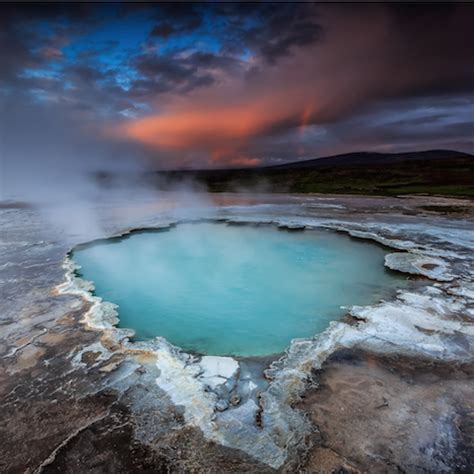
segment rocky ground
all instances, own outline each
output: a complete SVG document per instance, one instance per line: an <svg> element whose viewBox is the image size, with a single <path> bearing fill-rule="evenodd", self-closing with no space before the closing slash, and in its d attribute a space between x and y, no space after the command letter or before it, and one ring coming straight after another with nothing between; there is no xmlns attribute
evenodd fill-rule
<svg viewBox="0 0 474 474"><path fill-rule="evenodd" d="M314 449L310 450L306 468L311 471L333 472L342 469L357 472L472 472L474 468L473 460L474 424L474 403L472 399L474 364L447 364L395 356L383 357L358 351L341 350L333 354L315 375L315 387L307 392L298 407L307 413L319 431L316 437Z"/></svg>
<svg viewBox="0 0 474 474"><path fill-rule="evenodd" d="M191 212L151 201L124 203L99 203L96 208L98 225L66 229L52 226L46 215L20 203L4 203L1 207L0 283L3 297L0 302L0 400L2 408L0 472L276 472L322 472L359 471L382 472L472 472L473 468L473 359L473 201L459 199L290 196L221 196L208 199ZM266 372L266 385L255 379L257 399L242 399L220 412L217 404L222 398L203 383L198 361L186 358L163 345L153 348L134 345L111 325L83 324L95 302L61 286L65 281L64 257L69 249L80 242L117 233L133 227L154 226L191 217L229 219L235 222L273 222L291 228L310 226L348 232L356 237L373 239L411 256L402 262L390 261L422 279L398 299L370 308L352 308L346 322L337 323L319 338L292 344L287 355ZM178 379L187 385L177 396L174 384Z"/></svg>

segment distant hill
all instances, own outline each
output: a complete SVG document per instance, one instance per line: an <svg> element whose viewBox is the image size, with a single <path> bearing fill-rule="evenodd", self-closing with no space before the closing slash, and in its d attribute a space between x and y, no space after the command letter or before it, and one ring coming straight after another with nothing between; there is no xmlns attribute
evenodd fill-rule
<svg viewBox="0 0 474 474"><path fill-rule="evenodd" d="M468 153L446 150L430 150L420 152L394 153L356 152L309 160L257 168L169 171L156 172L157 183L162 187L183 180L192 179L206 186L210 192L218 192L248 190L256 190L268 192L364 194L373 195L395 195L420 193L474 197L474 156Z"/></svg>
<svg viewBox="0 0 474 474"><path fill-rule="evenodd" d="M356 165L371 165L393 163L399 163L407 161L420 161L436 159L447 159L455 157L467 157L472 155L463 152L447 150L428 150L428 151L397 153L359 152L348 153L295 162L272 166L262 167L268 169L283 169L312 168L347 165L349 166Z"/></svg>

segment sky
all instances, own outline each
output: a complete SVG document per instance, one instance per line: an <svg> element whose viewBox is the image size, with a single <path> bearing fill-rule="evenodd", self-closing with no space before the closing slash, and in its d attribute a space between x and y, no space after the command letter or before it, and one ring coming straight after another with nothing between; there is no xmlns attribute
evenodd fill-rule
<svg viewBox="0 0 474 474"><path fill-rule="evenodd" d="M354 151L394 152L444 148L474 152L474 4L417 5L401 4L215 3L175 4L119 3L51 4L0 4L0 80L2 159L34 171L48 165L72 172L86 162L94 168L128 169L134 162L152 169L173 169L270 165Z"/></svg>

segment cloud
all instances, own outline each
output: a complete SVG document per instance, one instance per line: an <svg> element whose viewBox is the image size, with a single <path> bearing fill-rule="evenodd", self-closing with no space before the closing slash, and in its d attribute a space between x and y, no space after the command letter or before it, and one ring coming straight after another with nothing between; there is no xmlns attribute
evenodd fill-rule
<svg viewBox="0 0 474 474"><path fill-rule="evenodd" d="M258 68L242 84L240 76L188 95L185 100L178 98L171 100L158 114L132 121L119 127L120 132L147 145L162 149L180 150L184 153L199 150L209 153L210 160L223 149L230 165L234 155L239 156L255 139L298 127L316 124L327 126L362 112L377 102L472 91L474 86L473 51L465 45L473 44L474 35L470 27L472 16L462 9L419 10L416 19L403 23L407 10L373 6L356 8L329 5L321 11L320 17L325 32L322 40L294 50L292 54L281 58L277 63Z"/></svg>
<svg viewBox="0 0 474 474"><path fill-rule="evenodd" d="M172 91L177 92L186 92L199 87L211 85L214 81L213 76L203 67L198 64L199 59L193 56L182 59L174 55L160 57L152 53L147 53L134 58L133 65L135 69L139 74L141 78L132 82L132 94L138 93L142 94L159 93Z"/></svg>
<svg viewBox="0 0 474 474"><path fill-rule="evenodd" d="M40 54L44 57L48 59L61 59L63 56L62 52L59 48L51 47L44 47L40 49Z"/></svg>
<svg viewBox="0 0 474 474"><path fill-rule="evenodd" d="M204 9L200 9L199 5L187 4L174 4L170 3L157 6L154 16L157 20L157 22L151 31L150 36L166 39L173 35L187 33L195 30L200 27L203 23L205 13Z"/></svg>

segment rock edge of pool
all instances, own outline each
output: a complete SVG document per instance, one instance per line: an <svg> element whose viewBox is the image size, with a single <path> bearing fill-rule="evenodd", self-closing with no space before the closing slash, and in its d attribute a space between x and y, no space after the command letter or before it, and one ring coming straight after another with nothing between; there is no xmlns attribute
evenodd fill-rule
<svg viewBox="0 0 474 474"><path fill-rule="evenodd" d="M207 206L194 211L193 219L176 211L162 213L139 201L132 219L119 218L119 203L102 203L103 229L96 235L75 235L67 248L47 233L35 209L1 209L0 218L6 229L6 244L1 252L1 276L6 284L2 342L2 401L7 422L1 430L4 449L0 459L2 471L115 471L162 470L243 472L368 470L385 472L423 470L456 472L472 470L474 431L467 419L472 416L474 307L472 216L474 205L470 200L436 198L438 207L462 206L462 217L450 212L434 214L423 209L433 198L375 198L326 196L254 196L251 202ZM349 308L344 320L332 322L326 331L313 338L293 340L283 356L262 370L269 362L212 356L198 357L181 351L162 338L146 342L131 342L132 331L118 328L115 305L93 296L91 283L78 278L68 252L82 242L124 235L138 228L161 228L192 219L251 225L269 224L288 229L323 229L346 233L354 238L371 240L394 250L385 257L385 267L411 275L414 281L391 298L369 306ZM13 278L21 266L25 278ZM39 229L46 238L37 239Z"/></svg>

